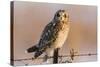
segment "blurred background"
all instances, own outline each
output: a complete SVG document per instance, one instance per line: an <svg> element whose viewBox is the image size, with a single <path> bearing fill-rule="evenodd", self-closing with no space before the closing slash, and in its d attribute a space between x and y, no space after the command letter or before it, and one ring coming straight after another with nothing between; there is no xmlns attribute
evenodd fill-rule
<svg viewBox="0 0 100 67"><path fill-rule="evenodd" d="M62 4L49 3L45 3L27 2L15 1L14 4L14 48L13 46L14 52L14 59L22 59L29 58L33 57L33 54L26 54L25 51L28 48L32 46L37 44L38 42L42 32L45 26L46 25L53 19L54 15L57 10L62 9L66 10L69 14L70 21L71 23L71 27L68 38L65 43L63 47L60 51L59 54L62 55L68 55L70 54L70 50L73 49L75 50L76 54L86 54L90 53L94 54L97 53L97 8L96 6L80 5ZM95 55L91 56L75 56L73 61L71 62L76 62L91 61L95 61L97 60L97 56ZM28 65L37 64L41 64L39 63L43 61L42 60L38 60L35 62L31 60L26 60L28 61L15 61L15 65L21 65L30 64ZM67 60L70 58L63 58Z"/></svg>

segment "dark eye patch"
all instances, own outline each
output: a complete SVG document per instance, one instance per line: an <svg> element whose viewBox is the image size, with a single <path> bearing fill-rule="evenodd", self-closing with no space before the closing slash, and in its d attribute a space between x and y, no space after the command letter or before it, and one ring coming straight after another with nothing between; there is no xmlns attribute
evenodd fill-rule
<svg viewBox="0 0 100 67"><path fill-rule="evenodd" d="M60 15L61 14L57 13L57 17L60 17Z"/></svg>

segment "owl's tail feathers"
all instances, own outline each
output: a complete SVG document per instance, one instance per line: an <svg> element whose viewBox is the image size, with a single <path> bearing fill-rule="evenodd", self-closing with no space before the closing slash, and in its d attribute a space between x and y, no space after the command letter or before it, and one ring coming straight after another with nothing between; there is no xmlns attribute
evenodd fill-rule
<svg viewBox="0 0 100 67"><path fill-rule="evenodd" d="M44 51L36 51L34 57L35 58L39 57L43 52Z"/></svg>
<svg viewBox="0 0 100 67"><path fill-rule="evenodd" d="M33 46L29 48L24 52L26 53L30 53L35 52L34 57L35 58L39 57L44 51L45 50L40 50L36 44L35 46Z"/></svg>
<svg viewBox="0 0 100 67"><path fill-rule="evenodd" d="M35 44L35 46L33 46L29 48L24 52L29 53L30 53L34 52L38 50L38 48Z"/></svg>

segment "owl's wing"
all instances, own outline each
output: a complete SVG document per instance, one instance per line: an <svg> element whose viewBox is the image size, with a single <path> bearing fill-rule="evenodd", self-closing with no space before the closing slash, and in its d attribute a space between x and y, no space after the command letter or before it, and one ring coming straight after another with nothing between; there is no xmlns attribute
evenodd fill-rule
<svg viewBox="0 0 100 67"><path fill-rule="evenodd" d="M55 23L50 22L52 23L47 24L43 31L38 45L40 51L41 50L45 50L48 46L49 48L56 39L57 33L57 31L55 29Z"/></svg>

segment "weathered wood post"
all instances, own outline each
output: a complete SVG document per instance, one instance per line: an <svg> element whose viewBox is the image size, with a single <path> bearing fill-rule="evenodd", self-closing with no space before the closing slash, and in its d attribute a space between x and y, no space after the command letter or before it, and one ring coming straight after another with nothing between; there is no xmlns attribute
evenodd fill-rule
<svg viewBox="0 0 100 67"><path fill-rule="evenodd" d="M57 64L58 62L59 52L59 48L57 48L54 50L53 59L53 64Z"/></svg>

